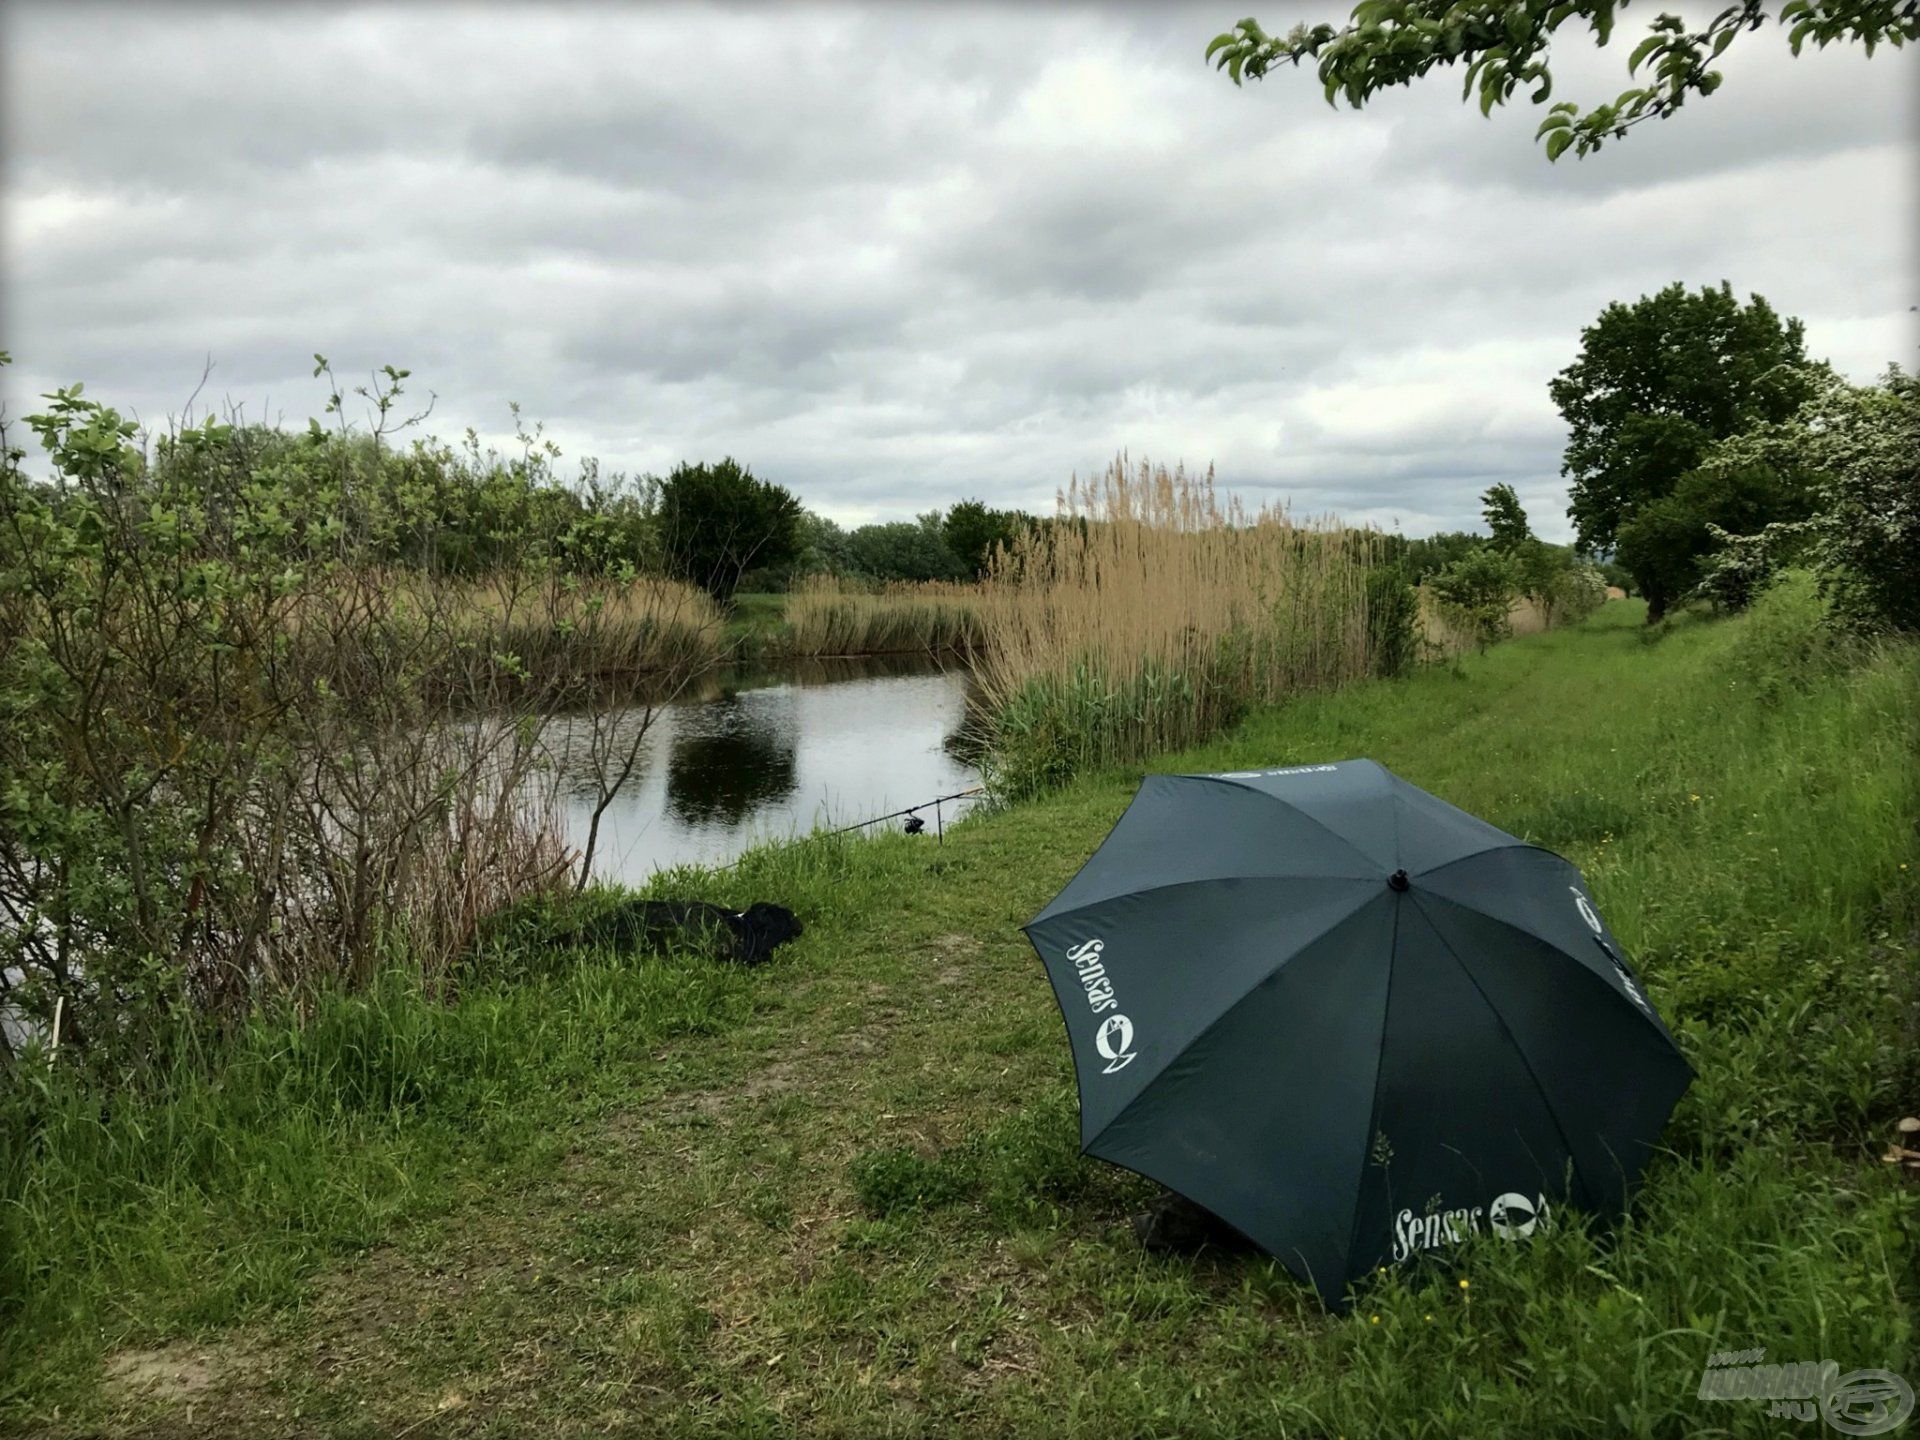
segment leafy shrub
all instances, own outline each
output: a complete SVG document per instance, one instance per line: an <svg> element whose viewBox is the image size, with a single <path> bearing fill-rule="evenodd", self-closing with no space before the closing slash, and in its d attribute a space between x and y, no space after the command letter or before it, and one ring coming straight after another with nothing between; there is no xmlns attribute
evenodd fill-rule
<svg viewBox="0 0 1920 1440"><path fill-rule="evenodd" d="M1815 392L1792 417L1723 442L1714 453L1722 472L1734 466L1733 478L1762 469L1790 478L1797 497L1792 504L1739 513L1738 487L1708 492L1728 476L1705 465L1681 487L1698 492L1695 519L1702 520L1707 538L1697 549L1717 547L1712 555L1690 557L1691 571L1675 571L1675 583L1690 572L1699 578L1692 594L1725 609L1743 609L1788 565L1806 563L1814 568L1834 622L1857 631L1920 632L1920 379L1893 366L1878 386L1854 386L1827 372L1818 373Z"/></svg>
<svg viewBox="0 0 1920 1440"><path fill-rule="evenodd" d="M1809 690L1846 664L1851 648L1831 623L1831 611L1815 576L1805 570L1788 572L1756 600L1728 660L1735 678L1765 701L1776 701L1788 692Z"/></svg>
<svg viewBox="0 0 1920 1440"><path fill-rule="evenodd" d="M1809 419L1807 442L1825 479L1818 488L1810 554L1840 620L1858 629L1920 632L1920 377L1892 367L1879 387L1837 386L1816 402L1818 409Z"/></svg>
<svg viewBox="0 0 1920 1440"><path fill-rule="evenodd" d="M74 385L26 420L46 450L47 476L30 476L0 420L0 1062L27 1036L60 1037L62 1058L94 1058L116 1084L162 1062L191 1012L228 1026L273 994L364 986L393 965L416 966L429 988L442 982L490 910L576 881L589 867L559 844L543 775L542 730L563 704L580 703L603 808L631 770L632 733L615 743L608 695L630 693L633 671L578 664L596 654L629 666L664 654L667 692L715 659L718 613L699 591L579 568L585 542L579 505L559 502L535 435L514 465L478 456L467 470L429 446L396 455L391 442L405 371L388 368L362 393L377 416L373 432L294 435L207 419L155 440ZM469 580L436 563L433 534L450 513L490 516L474 554L512 554L516 568Z"/></svg>
<svg viewBox="0 0 1920 1440"><path fill-rule="evenodd" d="M1399 566L1382 566L1369 572L1366 584L1368 642L1373 674L1388 678L1404 674L1411 668L1419 653L1420 633L1417 592Z"/></svg>
<svg viewBox="0 0 1920 1440"><path fill-rule="evenodd" d="M1751 535L1734 535L1716 524L1707 526L1717 547L1702 564L1701 577L1689 598L1700 599L1727 613L1747 609L1776 579L1789 552L1802 547L1795 543L1806 533L1804 523L1777 523Z"/></svg>
<svg viewBox="0 0 1920 1440"><path fill-rule="evenodd" d="M1553 623L1571 623L1587 617L1605 603L1608 583L1601 569L1588 561L1573 559L1555 569L1540 596Z"/></svg>
<svg viewBox="0 0 1920 1440"><path fill-rule="evenodd" d="M1510 634L1510 608L1523 583L1517 563L1507 554L1484 544L1449 564L1429 578L1428 585L1445 618L1473 636L1482 647Z"/></svg>

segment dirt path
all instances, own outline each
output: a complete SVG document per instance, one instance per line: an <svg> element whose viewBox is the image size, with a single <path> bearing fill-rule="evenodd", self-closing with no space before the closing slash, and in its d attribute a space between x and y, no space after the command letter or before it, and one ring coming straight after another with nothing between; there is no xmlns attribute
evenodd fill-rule
<svg viewBox="0 0 1920 1440"><path fill-rule="evenodd" d="M1081 857L1060 849L1014 893L976 879L964 835L945 852L939 886L906 905L884 951L825 934L789 967L762 972L779 996L741 1030L662 1048L628 1103L578 1124L557 1167L531 1178L477 1173L450 1212L318 1277L304 1307L212 1342L116 1355L108 1371L130 1435L468 1435L702 1428L744 1397L771 1414L820 1419L837 1391L915 1394L919 1356L891 1352L887 1327L873 1325L873 1293L904 1278L849 1185L849 1166L863 1150L901 1145L931 1156L966 1140L970 1115L1019 1105L1021 1092L1066 1081L1065 1048L1030 1045L1035 1027L1058 1026L1053 1003L1017 925ZM958 1385L1032 1372L1012 1342L992 1344L965 1366L950 1347ZM945 1281L977 1288L1018 1277L1020 1267L1005 1254L973 1253Z"/></svg>

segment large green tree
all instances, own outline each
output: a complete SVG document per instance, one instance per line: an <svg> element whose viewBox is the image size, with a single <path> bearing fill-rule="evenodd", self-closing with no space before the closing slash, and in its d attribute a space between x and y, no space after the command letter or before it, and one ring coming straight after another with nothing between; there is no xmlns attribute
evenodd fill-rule
<svg viewBox="0 0 1920 1440"><path fill-rule="evenodd" d="M994 509L975 499L967 499L954 504L946 514L943 524L944 541L971 577L984 576L990 556L996 547L1010 545L1020 529L1032 519L1017 511Z"/></svg>
<svg viewBox="0 0 1920 1440"><path fill-rule="evenodd" d="M681 464L661 483L658 508L659 538L666 560L675 574L722 600L730 598L746 570L778 568L793 562L799 550L801 505L791 491L760 479L729 457L715 464Z"/></svg>
<svg viewBox="0 0 1920 1440"><path fill-rule="evenodd" d="M1601 46L1607 43L1626 0L1362 0L1345 27L1299 24L1283 36L1269 36L1252 17L1211 41L1206 54L1239 85L1245 75L1260 79L1275 65L1313 61L1330 105L1343 96L1357 109L1382 88L1410 84L1437 69L1464 66L1463 99L1477 94L1483 115L1525 86L1534 105L1545 103L1552 93L1551 46L1561 28L1584 23ZM1614 99L1585 110L1570 101L1555 104L1537 132L1551 161L1571 146L1581 156L1625 135L1630 126L1678 112L1690 95L1709 96L1722 84L1722 72L1713 68L1740 34L1777 22L1796 56L1805 44L1860 43L1870 55L1876 47L1920 39L1920 0L1741 0L1720 10L1699 29L1680 16L1659 13L1628 59L1629 86Z"/></svg>
<svg viewBox="0 0 1920 1440"><path fill-rule="evenodd" d="M1570 511L1582 550L1610 550L1635 510L1670 493L1717 442L1759 424L1786 419L1803 403L1813 386L1800 320L1781 317L1757 294L1742 306L1728 285L1691 292L1678 283L1629 304L1615 303L1581 333L1581 355L1550 383L1550 392L1570 429L1562 470L1570 481Z"/></svg>

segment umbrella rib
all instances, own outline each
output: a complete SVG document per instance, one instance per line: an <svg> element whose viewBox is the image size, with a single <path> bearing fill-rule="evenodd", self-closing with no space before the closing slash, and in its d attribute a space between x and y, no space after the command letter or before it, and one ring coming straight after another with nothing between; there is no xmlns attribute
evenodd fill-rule
<svg viewBox="0 0 1920 1440"><path fill-rule="evenodd" d="M1131 1111L1160 1080L1176 1059L1194 1050L1230 1015L1257 990L1283 972L1288 964L1309 948L1318 944L1362 912L1378 895L1367 895L1351 908L1296 945L1287 958L1262 974L1219 1010L1218 1014L1145 1081L1100 1130L1083 1144L1082 1153L1091 1153L1093 1145ZM1076 1065L1076 1086L1079 1079Z"/></svg>
<svg viewBox="0 0 1920 1440"><path fill-rule="evenodd" d="M1353 1208L1347 1243L1340 1258L1342 1280L1350 1280L1349 1266L1356 1242L1362 1211L1361 1199L1378 1124L1387 1029L1390 1020L1393 985L1397 970L1401 906L1397 902L1393 907L1393 929L1388 950L1388 970L1380 1017L1380 1039L1376 1051L1373 1090L1368 1113L1367 1130L1362 1139L1359 1172L1351 1189Z"/></svg>
<svg viewBox="0 0 1920 1440"><path fill-rule="evenodd" d="M1426 897L1481 918L1567 957L1601 982L1602 988L1641 1022L1650 1026L1679 1054L1678 1045L1656 1015L1643 1011L1605 979L1599 971L1585 965L1565 947L1546 936L1498 915L1465 905L1447 896L1426 891Z"/></svg>
<svg viewBox="0 0 1920 1440"><path fill-rule="evenodd" d="M1574 1148L1551 1095L1541 1080L1530 1056L1502 1012L1444 933L1427 912L1424 900L1417 893L1413 897L1430 929L1463 975L1467 978L1519 1058L1560 1138L1565 1152L1577 1172L1585 1170L1580 1158Z"/></svg>
<svg viewBox="0 0 1920 1440"><path fill-rule="evenodd" d="M1076 903L1068 909L1046 913L1022 928L1025 932L1043 921L1048 923L1104 905L1118 899L1160 894L1188 887L1235 881L1320 881L1354 883L1366 883L1367 878L1347 875L1255 873L1257 874L1204 876L1152 885L1131 887Z"/></svg>
<svg viewBox="0 0 1920 1440"><path fill-rule="evenodd" d="M1220 785L1256 795L1282 805L1323 832L1351 853L1365 869L1364 875L1346 878L1363 878L1372 876L1378 870L1378 863L1366 855L1349 839L1295 803L1256 787L1210 775L1193 775L1180 777Z"/></svg>
<svg viewBox="0 0 1920 1440"><path fill-rule="evenodd" d="M1564 856L1544 846L1512 837L1508 842L1491 844L1412 874L1417 878L1432 877L1460 864L1498 851L1520 849L1534 850L1560 860L1569 865L1573 863Z"/></svg>

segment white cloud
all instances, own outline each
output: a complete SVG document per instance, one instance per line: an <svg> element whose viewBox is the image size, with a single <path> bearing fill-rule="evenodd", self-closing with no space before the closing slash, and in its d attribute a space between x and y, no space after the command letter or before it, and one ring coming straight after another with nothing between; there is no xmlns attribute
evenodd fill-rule
<svg viewBox="0 0 1920 1440"><path fill-rule="evenodd" d="M1200 60L1216 9L564 9L528 6L246 10L14 5L5 12L5 336L18 367L0 383L17 414L38 390L73 380L149 418L180 404L212 355L215 390L298 421L321 403L309 356L319 349L348 371L401 363L441 396L436 423L498 435L515 400L570 451L634 470L731 452L841 519L905 515L967 495L1045 509L1059 484L1120 451L1217 466L1229 486L1415 531L1473 523L1485 484L1515 482L1544 534L1564 535L1560 424L1545 389L1602 305L1671 283L1731 283L1807 320L1809 348L1861 376L1915 354L1913 54L1829 52L1791 60L1776 33L1742 37L1721 93L1589 160L1544 163L1528 105L1483 120L1445 76L1356 113L1329 110L1307 72L1235 90ZM1559 93L1592 98L1619 88L1626 49L1566 53Z"/></svg>

